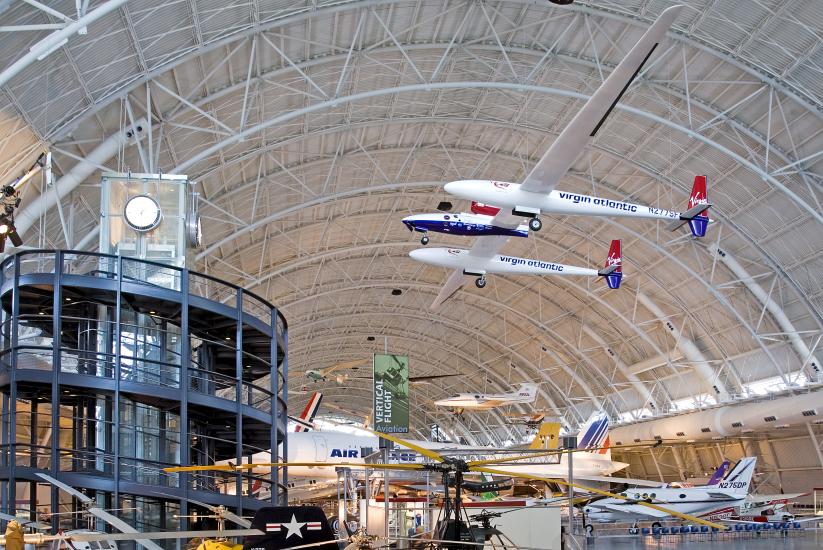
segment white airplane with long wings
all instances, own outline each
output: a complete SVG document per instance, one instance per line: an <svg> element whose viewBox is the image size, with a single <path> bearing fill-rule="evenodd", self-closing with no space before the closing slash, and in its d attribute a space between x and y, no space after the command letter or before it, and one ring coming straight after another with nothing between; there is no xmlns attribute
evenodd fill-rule
<svg viewBox="0 0 823 550"><path fill-rule="evenodd" d="M434 402L435 406L450 407L463 411L464 409L475 410L484 410L514 404L533 403L537 397L538 384L522 383L517 390L505 393L490 394L474 393L462 393L440 400Z"/></svg>
<svg viewBox="0 0 823 550"><path fill-rule="evenodd" d="M565 175L597 132L678 16L683 7L679 5L665 9L562 132L520 185L489 182L491 186L503 187L506 192L493 199L494 206L513 205L512 209L500 210L489 223L494 227L515 230L520 226L524 218L536 218L541 209L541 204L534 205L531 200L550 195L557 184ZM467 281L467 276L475 276L477 287L485 286L485 273L553 274L604 275L599 271L521 258L501 257L498 253L512 235L479 236L470 250L454 249L420 249L411 251L410 256L416 260L455 269L432 304L435 309L459 290ZM515 201L505 201L500 197L511 192ZM448 191L458 192L462 187L454 184Z"/></svg>

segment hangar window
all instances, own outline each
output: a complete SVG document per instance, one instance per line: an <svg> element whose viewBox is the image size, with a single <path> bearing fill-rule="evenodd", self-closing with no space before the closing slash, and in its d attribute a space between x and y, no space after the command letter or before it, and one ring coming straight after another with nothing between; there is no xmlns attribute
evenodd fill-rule
<svg viewBox="0 0 823 550"><path fill-rule="evenodd" d="M808 385L808 379L804 373L800 371L796 371L786 375L786 379L788 383L780 376L769 377L749 383L744 385L744 390L750 395L764 395L785 390L791 387L802 387Z"/></svg>
<svg viewBox="0 0 823 550"><path fill-rule="evenodd" d="M681 411L690 410L717 404L717 401L713 395L705 394L699 394L693 397L690 397L674 400L671 405L673 410Z"/></svg>
<svg viewBox="0 0 823 550"><path fill-rule="evenodd" d="M619 422L632 422L639 419L646 418L651 418L653 415L652 411L646 407L642 407L644 408L634 409L629 411L623 412L619 414Z"/></svg>

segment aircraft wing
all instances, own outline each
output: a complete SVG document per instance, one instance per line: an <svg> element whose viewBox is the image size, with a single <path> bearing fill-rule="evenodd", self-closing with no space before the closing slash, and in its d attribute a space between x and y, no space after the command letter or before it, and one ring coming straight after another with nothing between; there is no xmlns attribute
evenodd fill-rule
<svg viewBox="0 0 823 550"><path fill-rule="evenodd" d="M710 498L715 499L738 499L742 498L741 496L736 494L719 491L708 491L707 494Z"/></svg>
<svg viewBox="0 0 823 550"><path fill-rule="evenodd" d="M607 510L613 512L634 516L640 515L655 518L660 518L669 517L669 514L652 508L635 504L617 504L596 502L591 504L591 506Z"/></svg>
<svg viewBox="0 0 823 550"><path fill-rule="evenodd" d="M684 6L673 6L663 11L658 18L647 30L626 56L617 66L569 123L526 177L520 189L524 191L546 194L550 193L565 175L600 128L656 48L681 11ZM492 221L492 225L515 228L523 219L508 212L501 210Z"/></svg>
<svg viewBox="0 0 823 550"><path fill-rule="evenodd" d="M477 238L474 244L470 250L469 257L473 259L485 260L494 257L509 239L509 236L482 236ZM472 279L472 276L467 276L460 269L456 269L451 274L430 307L432 310L436 310L443 303L452 297L464 284Z"/></svg>
<svg viewBox="0 0 823 550"><path fill-rule="evenodd" d="M623 483L628 484L631 486L638 486L658 488L664 485L663 482L639 479L616 477L589 475L583 475L573 474L573 478L576 480L582 480L613 483Z"/></svg>

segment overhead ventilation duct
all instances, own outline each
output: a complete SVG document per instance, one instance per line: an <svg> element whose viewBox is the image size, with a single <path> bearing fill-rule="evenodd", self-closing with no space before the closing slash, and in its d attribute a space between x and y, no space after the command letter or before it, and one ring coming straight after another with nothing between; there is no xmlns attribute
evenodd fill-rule
<svg viewBox="0 0 823 550"><path fill-rule="evenodd" d="M23 234L43 215L55 206L56 202L70 193L97 170L99 165L103 164L116 155L118 151L128 145L144 138L147 125L146 120L142 118L135 122L133 126L119 131L107 138L86 156L86 159L77 163L57 181L54 186L55 191L47 190L19 211L15 219L18 233Z"/></svg>
<svg viewBox="0 0 823 550"><path fill-rule="evenodd" d="M800 336L798 331L780 306L755 280L747 270L734 258L726 252L718 247L716 243L712 243L708 248L709 252L714 255L723 264L744 284L772 316L791 343L796 352L801 363L807 371L811 380L817 380L820 376L820 363Z"/></svg>
<svg viewBox="0 0 823 550"><path fill-rule="evenodd" d="M649 441L657 438L670 439L685 438L699 440L711 439L720 436L733 436L756 432L763 429L785 428L786 426L801 425L821 419L818 408L823 399L823 389L814 392L782 396L775 399L764 398L760 401L752 401L715 407L710 409L678 414L677 416L647 420L613 428L611 438L615 445L625 444L640 440Z"/></svg>

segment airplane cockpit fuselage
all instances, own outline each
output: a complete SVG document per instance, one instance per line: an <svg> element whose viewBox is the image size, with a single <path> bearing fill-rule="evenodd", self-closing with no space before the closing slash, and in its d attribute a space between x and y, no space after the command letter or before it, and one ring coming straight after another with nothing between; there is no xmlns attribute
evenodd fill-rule
<svg viewBox="0 0 823 550"><path fill-rule="evenodd" d="M468 236L497 235L523 237L528 237L528 229L527 225L520 225L515 230L492 225L493 216L464 213L455 214L443 213L432 213L409 216L402 220L409 230L425 233L430 231L434 232Z"/></svg>

